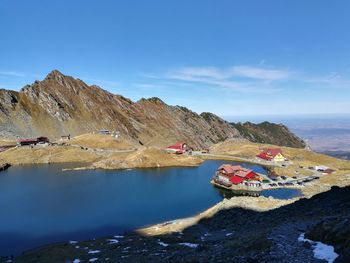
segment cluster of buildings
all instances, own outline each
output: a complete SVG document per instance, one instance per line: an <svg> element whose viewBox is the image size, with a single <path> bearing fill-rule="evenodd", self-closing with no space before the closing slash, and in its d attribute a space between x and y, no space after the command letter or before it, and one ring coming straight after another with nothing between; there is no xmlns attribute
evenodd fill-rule
<svg viewBox="0 0 350 263"><path fill-rule="evenodd" d="M34 139L22 139L18 140L18 143L17 144L21 146L31 145L35 145L40 143L44 144L42 143L49 143L49 139L47 137L41 136Z"/></svg>
<svg viewBox="0 0 350 263"><path fill-rule="evenodd" d="M240 187L261 188L261 178L258 174L251 170L237 165L223 164L218 168L214 177L214 182L218 184L227 187L237 186Z"/></svg>

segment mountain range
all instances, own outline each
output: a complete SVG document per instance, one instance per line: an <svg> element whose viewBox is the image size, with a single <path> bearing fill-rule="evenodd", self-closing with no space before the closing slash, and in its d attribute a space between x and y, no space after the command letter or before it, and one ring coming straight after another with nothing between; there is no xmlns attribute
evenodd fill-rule
<svg viewBox="0 0 350 263"><path fill-rule="evenodd" d="M102 129L106 129L119 134L123 138L136 144L159 146L164 146L177 141L186 141L196 148L202 148L227 139L247 139L254 142L268 143L302 148L306 146L302 140L289 131L286 126L269 123L265 123L256 125L248 123L242 124L232 124L212 113L206 112L198 114L182 106L169 106L160 99L155 97L146 99L143 98L136 102L122 96L113 94L95 85L90 86L81 80L65 75L55 69L47 75L43 81L36 81L32 84L24 86L19 92L0 89L0 137L15 138L46 136L56 139L63 135L69 134L73 136L89 132L96 132Z"/></svg>

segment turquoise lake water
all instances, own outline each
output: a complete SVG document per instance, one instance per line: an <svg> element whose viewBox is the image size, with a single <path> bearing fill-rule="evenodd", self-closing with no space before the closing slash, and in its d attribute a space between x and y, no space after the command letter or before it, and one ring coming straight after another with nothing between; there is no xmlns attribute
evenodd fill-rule
<svg viewBox="0 0 350 263"><path fill-rule="evenodd" d="M81 240L104 236L119 234L127 230L165 221L194 215L210 207L224 198L221 193L209 183L218 166L224 163L234 163L226 161L206 161L197 168L175 168L141 169L114 171L95 170L91 171L76 171L62 172L62 168L66 168L70 165L15 166L0 174L0 255L5 256L18 254L26 250L49 243L72 240ZM295 191L270 191L262 195L272 195L278 198L289 198L296 194ZM258 165L242 164L246 167L258 172L267 174L264 168Z"/></svg>

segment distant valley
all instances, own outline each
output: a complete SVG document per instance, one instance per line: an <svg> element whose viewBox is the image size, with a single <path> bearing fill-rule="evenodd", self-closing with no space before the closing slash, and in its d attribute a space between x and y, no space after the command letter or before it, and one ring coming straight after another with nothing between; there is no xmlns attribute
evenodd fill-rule
<svg viewBox="0 0 350 263"><path fill-rule="evenodd" d="M236 118L234 117L228 117L227 119L232 121L237 120L247 119L254 123L259 123L264 120L274 121L273 122L285 124L289 129L291 131L299 137L303 139L312 150L339 158L343 159L350 160L350 115L327 115L323 116L319 115L315 116L311 115L309 116L253 116Z"/></svg>

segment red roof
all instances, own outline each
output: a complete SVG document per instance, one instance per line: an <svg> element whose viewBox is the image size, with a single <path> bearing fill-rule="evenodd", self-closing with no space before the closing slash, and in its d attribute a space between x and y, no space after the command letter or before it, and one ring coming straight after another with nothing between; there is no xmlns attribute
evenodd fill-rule
<svg viewBox="0 0 350 263"><path fill-rule="evenodd" d="M256 156L262 159L269 160L272 159L266 155L267 154L261 153Z"/></svg>
<svg viewBox="0 0 350 263"><path fill-rule="evenodd" d="M244 182L244 178L237 176L231 176L229 180L234 184L238 184L242 182L243 180Z"/></svg>
<svg viewBox="0 0 350 263"><path fill-rule="evenodd" d="M37 142L37 140L35 139L20 139L19 142Z"/></svg>
<svg viewBox="0 0 350 263"><path fill-rule="evenodd" d="M244 169L246 168L240 168L242 169L237 171L236 170L235 175L245 178L249 178L253 177L254 174L252 170Z"/></svg>
<svg viewBox="0 0 350 263"><path fill-rule="evenodd" d="M257 175L251 170L247 169L240 166L235 166L227 164L223 164L217 169L220 170L224 170L227 175L231 175L234 177L239 177L244 179L245 178L249 179L254 177Z"/></svg>
<svg viewBox="0 0 350 263"><path fill-rule="evenodd" d="M226 174L233 174L235 170L234 171L234 166L228 164L224 164L222 165L217 169L220 170L224 170Z"/></svg>
<svg viewBox="0 0 350 263"><path fill-rule="evenodd" d="M255 177L256 176L258 175L254 172L252 171L246 175L245 178L246 178L250 179Z"/></svg>
<svg viewBox="0 0 350 263"><path fill-rule="evenodd" d="M266 148L268 149L264 149L261 153L256 156L258 157L266 160L270 160L272 159L279 154L282 154L282 150L279 148Z"/></svg>
<svg viewBox="0 0 350 263"><path fill-rule="evenodd" d="M323 173L325 173L330 174L334 172L335 170L329 168L323 171Z"/></svg>
<svg viewBox="0 0 350 263"><path fill-rule="evenodd" d="M184 144L187 144L184 142L179 142L174 145L168 146L167 148L169 149L182 150L184 149L183 145L184 147Z"/></svg>

